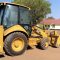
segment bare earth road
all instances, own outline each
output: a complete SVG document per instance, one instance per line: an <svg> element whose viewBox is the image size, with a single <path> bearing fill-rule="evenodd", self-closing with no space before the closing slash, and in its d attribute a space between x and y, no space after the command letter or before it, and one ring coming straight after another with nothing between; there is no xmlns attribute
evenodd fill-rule
<svg viewBox="0 0 60 60"><path fill-rule="evenodd" d="M60 48L54 48L50 47L46 50L41 50L36 48L28 50L22 55L12 57L10 56L5 55L5 57L0 57L0 60L60 60Z"/></svg>

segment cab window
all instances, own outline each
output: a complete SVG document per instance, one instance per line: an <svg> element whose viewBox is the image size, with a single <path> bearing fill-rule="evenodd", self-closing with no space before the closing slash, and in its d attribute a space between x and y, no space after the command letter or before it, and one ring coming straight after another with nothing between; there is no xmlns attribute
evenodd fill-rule
<svg viewBox="0 0 60 60"><path fill-rule="evenodd" d="M3 20L3 24L5 27L9 27L18 23L18 7L17 7L13 5L7 5L5 11Z"/></svg>
<svg viewBox="0 0 60 60"><path fill-rule="evenodd" d="M20 24L30 24L30 17L29 10L25 8L21 7L20 8Z"/></svg>

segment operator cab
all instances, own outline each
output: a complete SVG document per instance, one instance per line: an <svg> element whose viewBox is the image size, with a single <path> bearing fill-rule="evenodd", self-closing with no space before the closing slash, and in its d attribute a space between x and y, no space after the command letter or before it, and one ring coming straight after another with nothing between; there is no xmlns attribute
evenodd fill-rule
<svg viewBox="0 0 60 60"><path fill-rule="evenodd" d="M3 4L5 3L0 3L0 24L4 26L5 30L6 29L10 27L18 24L22 26L23 26L23 28L29 32L30 34L31 32L31 26L32 18L31 17L29 8L22 6L17 5L15 4L7 3Z"/></svg>

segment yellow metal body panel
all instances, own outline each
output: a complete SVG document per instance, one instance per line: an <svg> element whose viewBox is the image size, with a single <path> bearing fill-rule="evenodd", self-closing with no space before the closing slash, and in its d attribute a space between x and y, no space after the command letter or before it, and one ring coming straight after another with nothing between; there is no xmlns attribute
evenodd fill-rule
<svg viewBox="0 0 60 60"><path fill-rule="evenodd" d="M31 36L40 36L32 30Z"/></svg>
<svg viewBox="0 0 60 60"><path fill-rule="evenodd" d="M59 36L59 32L57 31L53 31L55 32L55 36Z"/></svg>
<svg viewBox="0 0 60 60"><path fill-rule="evenodd" d="M57 45L60 45L60 34L57 40Z"/></svg>
<svg viewBox="0 0 60 60"><path fill-rule="evenodd" d="M33 46L37 45L37 43L39 43L41 39L40 38L36 38L30 37L29 40L29 46L33 48Z"/></svg>
<svg viewBox="0 0 60 60"><path fill-rule="evenodd" d="M3 48L3 44L4 46L3 41L3 35L4 31L3 26L0 25L0 54L3 54L4 53Z"/></svg>
<svg viewBox="0 0 60 60"><path fill-rule="evenodd" d="M28 34L24 28L22 26L18 25L15 25L11 27L4 31L4 36L5 36L12 32L16 31L20 31L25 32L28 36Z"/></svg>
<svg viewBox="0 0 60 60"><path fill-rule="evenodd" d="M32 27L32 33L31 33L31 37L29 38L29 46L33 48L34 46L37 45L37 43L39 43L41 41L42 38L47 37L48 38L47 35L44 30L41 29L37 27L36 26ZM41 38L42 35L42 38ZM34 31L34 30L36 30ZM35 32L35 31L37 31ZM37 33L36 33L37 32Z"/></svg>
<svg viewBox="0 0 60 60"><path fill-rule="evenodd" d="M47 35L44 30L39 28L35 26L34 29L36 29L43 37L47 37Z"/></svg>

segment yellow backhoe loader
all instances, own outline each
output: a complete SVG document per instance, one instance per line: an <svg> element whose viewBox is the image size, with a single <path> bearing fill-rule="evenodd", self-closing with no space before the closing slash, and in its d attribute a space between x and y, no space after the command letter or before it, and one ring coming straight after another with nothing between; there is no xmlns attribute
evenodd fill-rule
<svg viewBox="0 0 60 60"><path fill-rule="evenodd" d="M0 3L0 53L1 55L5 53L5 52L10 55L13 56L19 55L23 53L24 53L27 48L28 44L31 48L32 47L36 45L38 45L40 49L41 46L42 49L46 49L48 46L49 45L48 42L47 34L37 26L37 25L32 27L32 24L31 23L33 22L30 12L30 8L28 7L15 4L11 3Z"/></svg>

